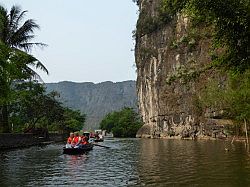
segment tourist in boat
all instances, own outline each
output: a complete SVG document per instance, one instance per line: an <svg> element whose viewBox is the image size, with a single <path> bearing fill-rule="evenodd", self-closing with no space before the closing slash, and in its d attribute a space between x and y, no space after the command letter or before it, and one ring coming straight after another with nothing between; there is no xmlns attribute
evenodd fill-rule
<svg viewBox="0 0 250 187"><path fill-rule="evenodd" d="M72 147L71 143L72 143L74 137L74 133L72 132L71 131L70 135L67 140L66 148L71 148Z"/></svg>
<svg viewBox="0 0 250 187"><path fill-rule="evenodd" d="M99 134L97 131L95 134L95 139L98 140L100 139Z"/></svg>
<svg viewBox="0 0 250 187"><path fill-rule="evenodd" d="M79 148L79 146L81 143L81 137L80 137L78 132L75 132L74 135L73 142L72 140L71 146L75 148Z"/></svg>
<svg viewBox="0 0 250 187"><path fill-rule="evenodd" d="M103 139L103 135L101 134L99 134L99 139L102 140Z"/></svg>
<svg viewBox="0 0 250 187"><path fill-rule="evenodd" d="M95 138L95 134L92 132L90 132L90 138Z"/></svg>
<svg viewBox="0 0 250 187"><path fill-rule="evenodd" d="M88 144L88 137L83 135L81 138L82 142L81 140L81 145L85 145Z"/></svg>

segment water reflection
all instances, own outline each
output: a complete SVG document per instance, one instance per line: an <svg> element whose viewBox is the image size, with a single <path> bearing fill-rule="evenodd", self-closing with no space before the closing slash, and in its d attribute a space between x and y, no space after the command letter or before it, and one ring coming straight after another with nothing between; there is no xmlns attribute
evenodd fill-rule
<svg viewBox="0 0 250 187"><path fill-rule="evenodd" d="M0 153L0 186L45 186L49 185L80 186L154 186L171 186L175 185L206 186L250 186L250 158L245 149L244 144L236 143L233 145L227 142L217 141L192 141L170 140L134 139L115 139L105 141L104 145L112 147L111 149L107 149L99 147L94 147L94 150L87 154L79 155L63 155L62 150L63 144L50 145L45 147L34 147L26 149L4 152ZM225 147L229 148L229 151L225 151Z"/></svg>
<svg viewBox="0 0 250 187"><path fill-rule="evenodd" d="M239 144L233 148L231 152L225 151L225 142L215 141L192 141L170 140L142 140L142 153L139 159L141 161L138 165L138 171L141 183L147 186L163 185L169 185L214 186L225 186L223 185L232 186L246 186L250 185L249 157L248 157L243 145Z"/></svg>

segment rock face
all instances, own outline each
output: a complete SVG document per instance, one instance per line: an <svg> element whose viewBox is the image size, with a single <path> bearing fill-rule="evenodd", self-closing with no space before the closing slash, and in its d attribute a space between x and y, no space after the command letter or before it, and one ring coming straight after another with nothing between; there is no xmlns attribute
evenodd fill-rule
<svg viewBox="0 0 250 187"><path fill-rule="evenodd" d="M196 94L202 86L207 80L206 75L204 75L197 80L183 84L184 80L175 81L172 85L166 84L172 75L178 75L187 69L191 70L196 69L210 62L209 49L210 41L205 39L197 41L190 36L189 19L184 15L178 14L168 24L162 25L154 30L140 35L137 34L136 41L135 53L138 77L137 80L137 90L139 109L145 125L137 132L137 137L153 137L151 138L176 136L184 138L187 137L224 135L220 124L217 119L203 118L204 114L199 107L199 103L196 102L198 96ZM157 20L159 13L160 0L143 0L139 2L140 15L137 23L144 22L141 24L147 25L146 21L152 19Z"/></svg>
<svg viewBox="0 0 250 187"><path fill-rule="evenodd" d="M84 83L80 83L68 82L64 82L54 83L50 83L46 84L48 92L54 90L60 93L60 101L70 108L77 109L86 114L87 114L87 117L85 129L95 129L99 128L99 124L103 117L108 113L112 111L119 110L124 107L128 107L137 108L136 85L135 81L128 81L115 83L111 82L105 82L96 84L88 82Z"/></svg>

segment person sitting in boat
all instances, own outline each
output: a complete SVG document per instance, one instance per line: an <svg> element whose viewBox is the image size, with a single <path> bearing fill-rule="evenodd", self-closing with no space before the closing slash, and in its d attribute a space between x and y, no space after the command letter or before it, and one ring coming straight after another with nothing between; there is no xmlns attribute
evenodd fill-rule
<svg viewBox="0 0 250 187"><path fill-rule="evenodd" d="M90 138L95 138L95 134L92 132L90 132Z"/></svg>
<svg viewBox="0 0 250 187"><path fill-rule="evenodd" d="M66 148L71 148L72 147L71 144L73 140L74 136L74 133L71 132L70 135L67 140Z"/></svg>
<svg viewBox="0 0 250 187"><path fill-rule="evenodd" d="M99 134L99 139L103 140L101 139L103 139L103 135L101 134Z"/></svg>
<svg viewBox="0 0 250 187"><path fill-rule="evenodd" d="M80 138L82 139L81 144L81 145L85 145L88 144L88 140L87 136L84 136L84 135Z"/></svg>
<svg viewBox="0 0 250 187"><path fill-rule="evenodd" d="M73 142L72 140L71 146L75 148L79 148L79 146L81 143L81 137L80 137L78 132L75 132L74 135Z"/></svg>
<svg viewBox="0 0 250 187"><path fill-rule="evenodd" d="M95 135L95 139L98 140L100 139L98 131Z"/></svg>

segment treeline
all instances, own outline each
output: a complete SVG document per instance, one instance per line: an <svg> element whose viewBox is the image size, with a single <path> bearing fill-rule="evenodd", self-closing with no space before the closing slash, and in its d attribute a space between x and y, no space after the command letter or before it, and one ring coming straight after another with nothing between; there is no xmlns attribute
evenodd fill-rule
<svg viewBox="0 0 250 187"><path fill-rule="evenodd" d="M63 132L77 131L83 128L86 117L82 113L81 115L80 111L75 111L69 108L63 106L57 99L60 95L56 92L46 93L45 87L41 84L33 82L23 82L19 84L17 82L13 90L16 94L16 100L10 103L8 110L10 115L9 122L12 126L13 123L13 132L19 132L28 131L29 129L38 128L44 128L50 131L65 131Z"/></svg>
<svg viewBox="0 0 250 187"><path fill-rule="evenodd" d="M100 128L103 130L107 130L108 133L112 132L115 138L116 137L136 137L136 135L137 131L141 128L143 124L141 119L139 115L131 108L124 108L120 111L117 111L107 114L101 122L100 124Z"/></svg>
<svg viewBox="0 0 250 187"><path fill-rule="evenodd" d="M13 132L21 132L28 131L35 128L41 128L56 131L74 131L82 129L85 121L85 115L83 115L78 111L74 111L65 107L55 99L60 96L55 92L47 93L40 77L34 69L40 69L48 74L48 71L42 63L30 53L32 48L36 46L45 47L47 44L31 41L35 38L34 31L40 27L31 19L24 20L27 11L23 11L17 6L13 6L9 12L4 7L0 6L0 132L4 133Z"/></svg>

